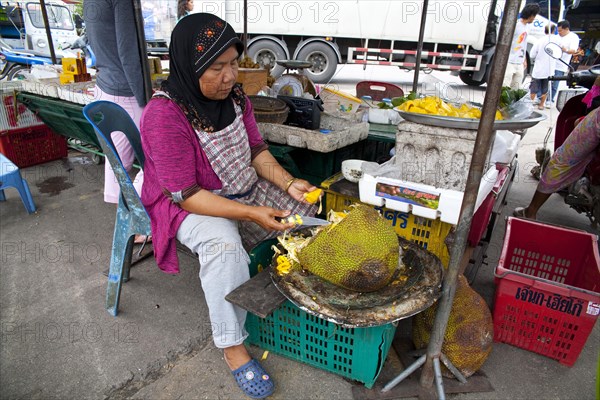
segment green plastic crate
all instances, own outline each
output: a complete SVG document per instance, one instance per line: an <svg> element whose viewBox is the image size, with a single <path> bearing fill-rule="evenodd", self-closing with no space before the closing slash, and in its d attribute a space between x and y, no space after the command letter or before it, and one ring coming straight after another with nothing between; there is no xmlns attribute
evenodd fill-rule
<svg viewBox="0 0 600 400"><path fill-rule="evenodd" d="M330 177L341 170L341 164L344 160L351 159L359 159L367 161L374 161L381 162L386 161L389 157L389 150L393 147L393 143L384 142L377 140L363 140L328 153L323 153L302 148L295 148L291 146L269 143L271 153L286 170L296 177L305 179L317 187L323 181Z"/></svg>
<svg viewBox="0 0 600 400"><path fill-rule="evenodd" d="M304 312L287 300L268 317L263 319L249 313L246 322L246 329L249 334L248 342L264 349L339 375L364 383L367 388L372 388L381 370L391 345L396 329L396 323L366 328L346 328ZM269 265L273 254L271 247L277 241L271 240L260 244L250 252L250 275L256 274L261 267Z"/></svg>

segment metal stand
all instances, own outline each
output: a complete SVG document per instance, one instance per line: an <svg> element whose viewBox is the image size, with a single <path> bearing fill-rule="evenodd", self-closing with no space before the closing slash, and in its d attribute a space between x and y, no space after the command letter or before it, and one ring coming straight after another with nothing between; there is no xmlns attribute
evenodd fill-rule
<svg viewBox="0 0 600 400"><path fill-rule="evenodd" d="M435 376L436 391L438 395L438 399L443 400L445 399L445 395L441 370L440 359L448 369L457 379L460 383L464 384L468 383L466 379L463 375L450 361L442 352L439 357L433 359L433 365ZM412 364L405 370L395 378L386 384L381 390L382 393L388 392L425 363L427 359L427 354L423 354Z"/></svg>
<svg viewBox="0 0 600 400"><path fill-rule="evenodd" d="M494 134L493 126L500 93L518 13L519 1L515 0L508 0L505 5L502 24L500 30L498 42L482 113L474 148L480 150L473 153L459 220L456 231L456 241L451 250L451 256L447 273L444 280L442 296L437 311L429 344L426 355L422 356L415 362L407 367L405 371L385 385L381 392L385 393L402 381L419 367L423 366L419 385L424 388L431 388L435 379L437 393L439 399L446 399L440 371L440 360L446 359L441 350L456 289L456 283L461 260L465 249L475 205L478 189L483 173L487 151L482 150L490 148Z"/></svg>
<svg viewBox="0 0 600 400"><path fill-rule="evenodd" d="M368 389L363 385L357 384L352 387L353 400L383 400L405 398L433 399L438 397L438 385L429 388L421 386L418 377L412 372L419 371L418 367L412 371L404 371L405 376L402 383L384 392L382 383L377 383L372 389ZM405 330L401 335L396 337L392 344L394 351L390 351L378 382L385 382L395 377L394 371L406 365L413 365L421 362L419 357L426 357L426 350L412 351L412 341ZM494 389L486 376L482 372L478 372L463 382L456 379L441 377L439 381L442 382L443 390L446 394L471 393L479 393L492 392ZM439 359L444 362L444 356ZM403 328L399 326L399 330Z"/></svg>

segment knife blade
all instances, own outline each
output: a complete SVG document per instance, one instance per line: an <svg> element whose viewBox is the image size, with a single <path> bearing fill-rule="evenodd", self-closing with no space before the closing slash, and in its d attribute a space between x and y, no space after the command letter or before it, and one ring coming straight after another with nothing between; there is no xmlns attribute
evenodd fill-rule
<svg viewBox="0 0 600 400"><path fill-rule="evenodd" d="M323 219L306 216L301 215L297 214L293 214L288 217L279 219L281 223L293 223L299 226L322 226L331 224L331 222Z"/></svg>
<svg viewBox="0 0 600 400"><path fill-rule="evenodd" d="M306 226L322 226L331 224L331 222L323 219L313 217L298 215L298 217L302 220L301 225Z"/></svg>

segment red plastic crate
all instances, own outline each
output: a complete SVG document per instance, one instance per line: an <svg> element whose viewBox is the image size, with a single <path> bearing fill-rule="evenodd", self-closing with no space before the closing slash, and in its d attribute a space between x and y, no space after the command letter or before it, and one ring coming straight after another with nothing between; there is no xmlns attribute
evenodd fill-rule
<svg viewBox="0 0 600 400"><path fill-rule="evenodd" d="M67 156L67 149L66 138L55 133L47 126L42 124L33 126L12 129L0 131L0 153L3 154L19 167L22 168L62 158Z"/></svg>
<svg viewBox="0 0 600 400"><path fill-rule="evenodd" d="M43 124L42 120L38 117L24 105L17 101L15 92L11 90L3 90L0 88L0 131L9 129L20 128Z"/></svg>
<svg viewBox="0 0 600 400"><path fill-rule="evenodd" d="M506 343L553 358L568 366L572 366L577 359L600 313L600 261L597 236L586 232L509 217L502 252L495 274L496 289L494 311L494 340Z"/></svg>

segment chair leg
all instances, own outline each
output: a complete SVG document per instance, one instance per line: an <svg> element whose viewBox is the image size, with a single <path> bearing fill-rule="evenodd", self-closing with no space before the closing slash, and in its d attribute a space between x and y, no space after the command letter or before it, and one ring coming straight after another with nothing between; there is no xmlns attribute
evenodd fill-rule
<svg viewBox="0 0 600 400"><path fill-rule="evenodd" d="M5 195L4 194L4 190L0 190L0 201L6 201Z"/></svg>
<svg viewBox="0 0 600 400"><path fill-rule="evenodd" d="M31 194L30 191L27 181L25 179L21 179L21 188L18 188L21 198L25 207L30 214L35 212L36 211L36 207Z"/></svg>
<svg viewBox="0 0 600 400"><path fill-rule="evenodd" d="M117 224L115 229L108 279L105 308L111 315L116 316L118 312L118 307L120 298L121 286L125 275L129 276L129 266L131 262L131 256L133 248L133 243L134 237L129 230L127 224Z"/></svg>
<svg viewBox="0 0 600 400"><path fill-rule="evenodd" d="M130 236L129 238L127 247L125 251L123 266L123 279L126 283L130 278L130 269L132 262L133 251L135 235ZM131 231L130 234L131 235Z"/></svg>

